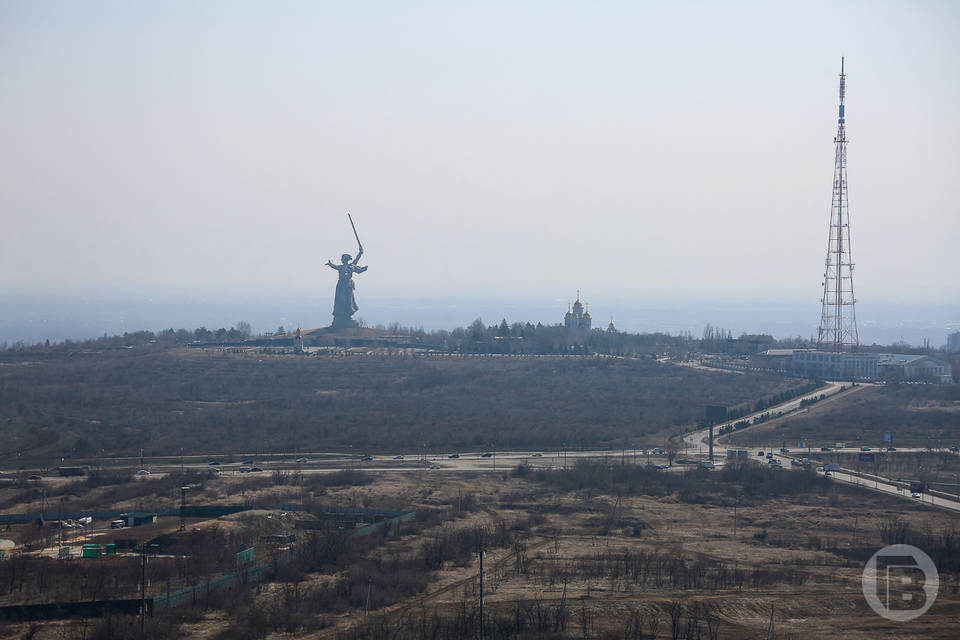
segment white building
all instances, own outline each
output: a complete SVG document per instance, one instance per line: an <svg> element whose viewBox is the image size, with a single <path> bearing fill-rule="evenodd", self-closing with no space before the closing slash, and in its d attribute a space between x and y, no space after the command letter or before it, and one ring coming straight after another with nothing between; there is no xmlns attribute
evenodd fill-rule
<svg viewBox="0 0 960 640"><path fill-rule="evenodd" d="M897 380L942 383L953 383L951 363L929 355L870 353L843 353L808 350L794 350L791 358L787 364L786 369L795 374L805 377L834 380L862 380L866 381L887 380Z"/></svg>

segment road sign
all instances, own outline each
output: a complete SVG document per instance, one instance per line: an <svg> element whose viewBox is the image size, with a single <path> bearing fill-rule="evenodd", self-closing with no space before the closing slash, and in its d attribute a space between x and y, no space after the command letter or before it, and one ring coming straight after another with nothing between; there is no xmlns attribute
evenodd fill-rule
<svg viewBox="0 0 960 640"><path fill-rule="evenodd" d="M891 443L892 441L892 433L884 433L884 435L883 439L885 443Z"/></svg>
<svg viewBox="0 0 960 640"><path fill-rule="evenodd" d="M861 462L875 462L875 453L860 453L857 459Z"/></svg>

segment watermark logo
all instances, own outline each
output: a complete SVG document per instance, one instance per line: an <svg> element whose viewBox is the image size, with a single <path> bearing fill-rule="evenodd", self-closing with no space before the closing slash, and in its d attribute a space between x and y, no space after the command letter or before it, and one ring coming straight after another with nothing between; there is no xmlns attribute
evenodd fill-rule
<svg viewBox="0 0 960 640"><path fill-rule="evenodd" d="M887 619L900 622L908 621L920 616L930 608L935 600L939 589L939 577L935 564L925 552L911 545L898 544L885 547L873 555L867 563L862 574L862 590L867 602L877 614Z"/></svg>

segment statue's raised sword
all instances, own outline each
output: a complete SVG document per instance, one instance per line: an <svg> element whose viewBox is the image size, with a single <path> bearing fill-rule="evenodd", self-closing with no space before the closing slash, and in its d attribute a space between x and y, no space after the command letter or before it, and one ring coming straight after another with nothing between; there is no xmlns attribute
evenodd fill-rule
<svg viewBox="0 0 960 640"><path fill-rule="evenodd" d="M348 212L348 218L350 222L358 244L359 253L362 253L363 250L353 221L351 216Z"/></svg>

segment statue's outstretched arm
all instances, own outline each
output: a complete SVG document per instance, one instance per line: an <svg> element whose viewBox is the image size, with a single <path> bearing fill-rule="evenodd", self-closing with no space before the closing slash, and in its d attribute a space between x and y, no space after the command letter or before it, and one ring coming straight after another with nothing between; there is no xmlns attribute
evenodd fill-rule
<svg viewBox="0 0 960 640"><path fill-rule="evenodd" d="M359 262L360 258L363 254L363 250L362 245L359 245L359 250L355 258L354 259L352 264L356 265Z"/></svg>
<svg viewBox="0 0 960 640"><path fill-rule="evenodd" d="M364 266L360 267L361 266L356 266L355 269L356 272L361 273L365 272L368 268L368 266Z"/></svg>
<svg viewBox="0 0 960 640"><path fill-rule="evenodd" d="M329 259L326 264L332 268L339 270L338 266L333 264Z"/></svg>

